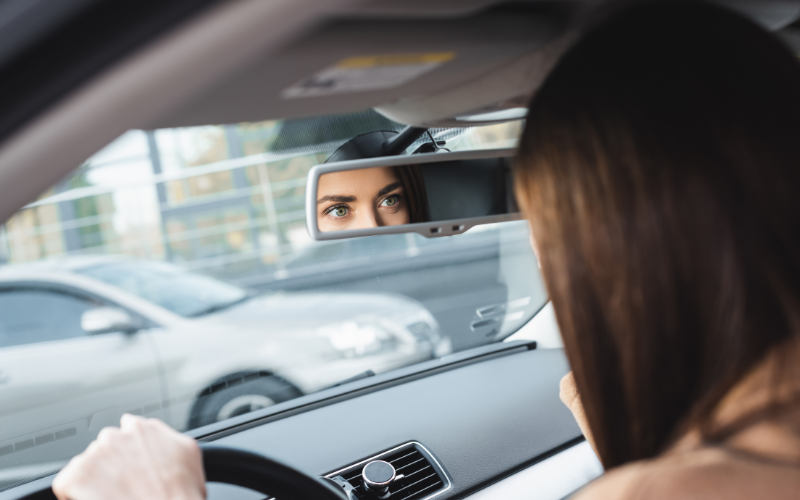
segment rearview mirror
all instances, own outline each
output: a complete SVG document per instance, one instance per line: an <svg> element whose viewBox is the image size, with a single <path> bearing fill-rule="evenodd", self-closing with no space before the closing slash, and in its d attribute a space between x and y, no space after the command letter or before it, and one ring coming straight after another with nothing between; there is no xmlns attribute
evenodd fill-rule
<svg viewBox="0 0 800 500"><path fill-rule="evenodd" d="M309 172L306 195L306 213L309 234L316 240L331 240L373 235L415 232L427 237L447 236L461 233L476 225L515 220L521 218L513 196L510 162L515 153L514 149L503 149L452 153L437 153L365 159L317 165Z"/></svg>
<svg viewBox="0 0 800 500"><path fill-rule="evenodd" d="M140 325L124 310L114 307L99 307L84 312L81 317L81 327L87 334L92 335L118 332L131 333L140 329Z"/></svg>

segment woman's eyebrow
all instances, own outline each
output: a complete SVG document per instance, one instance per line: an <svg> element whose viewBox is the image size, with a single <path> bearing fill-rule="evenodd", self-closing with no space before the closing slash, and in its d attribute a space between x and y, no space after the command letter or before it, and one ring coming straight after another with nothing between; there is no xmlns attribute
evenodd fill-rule
<svg viewBox="0 0 800 500"><path fill-rule="evenodd" d="M357 197L353 196L332 195L328 195L318 199L317 203L318 205L324 202L330 201L339 202L355 202Z"/></svg>
<svg viewBox="0 0 800 500"><path fill-rule="evenodd" d="M384 195L402 186L402 182L401 181L397 181L390 184L383 188L377 193L377 197L383 196Z"/></svg>

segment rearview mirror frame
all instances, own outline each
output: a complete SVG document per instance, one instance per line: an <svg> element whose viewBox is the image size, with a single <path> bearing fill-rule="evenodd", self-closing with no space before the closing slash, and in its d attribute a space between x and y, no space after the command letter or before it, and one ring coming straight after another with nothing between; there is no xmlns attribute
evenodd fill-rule
<svg viewBox="0 0 800 500"><path fill-rule="evenodd" d="M316 165L309 171L306 188L306 222L308 232L313 240L318 241L345 239L376 235L416 233L429 238L460 234L477 225L519 220L523 217L518 211L514 213L457 219L361 229L323 232L319 230L318 225L316 204L319 179L323 174L334 172L380 167L389 167L407 165L418 165L451 161L498 158L512 158L516 156L516 148L503 148L474 151L434 153L373 158L347 161Z"/></svg>

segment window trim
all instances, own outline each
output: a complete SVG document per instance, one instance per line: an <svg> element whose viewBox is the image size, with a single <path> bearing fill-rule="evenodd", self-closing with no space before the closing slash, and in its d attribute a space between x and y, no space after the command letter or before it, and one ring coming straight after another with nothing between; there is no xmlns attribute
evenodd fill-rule
<svg viewBox="0 0 800 500"><path fill-rule="evenodd" d="M113 307L121 309L133 317L133 319L141 322L142 328L130 334L134 335L142 331L160 326L150 319L135 311L103 296L68 285L52 282L45 283L40 281L19 280L21 281L6 281L0 282L0 294L12 290L21 290L41 291L64 295L95 304L95 307Z"/></svg>

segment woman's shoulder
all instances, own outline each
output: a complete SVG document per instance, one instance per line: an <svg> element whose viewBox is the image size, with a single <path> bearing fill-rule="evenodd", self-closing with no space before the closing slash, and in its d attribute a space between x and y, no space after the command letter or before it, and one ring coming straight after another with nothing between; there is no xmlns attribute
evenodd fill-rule
<svg viewBox="0 0 800 500"><path fill-rule="evenodd" d="M626 499L638 498L637 492L645 482L651 465L645 462L637 462L616 468L606 472L600 477L591 482L571 497L572 500L618 499Z"/></svg>
<svg viewBox="0 0 800 500"><path fill-rule="evenodd" d="M576 500L614 499L620 500L694 498L723 498L731 500L765 498L776 500L795 498L800 488L800 475L796 466L756 460L735 455L722 448L705 447L688 453L670 454L651 460L637 462L611 470L585 487L572 497Z"/></svg>

